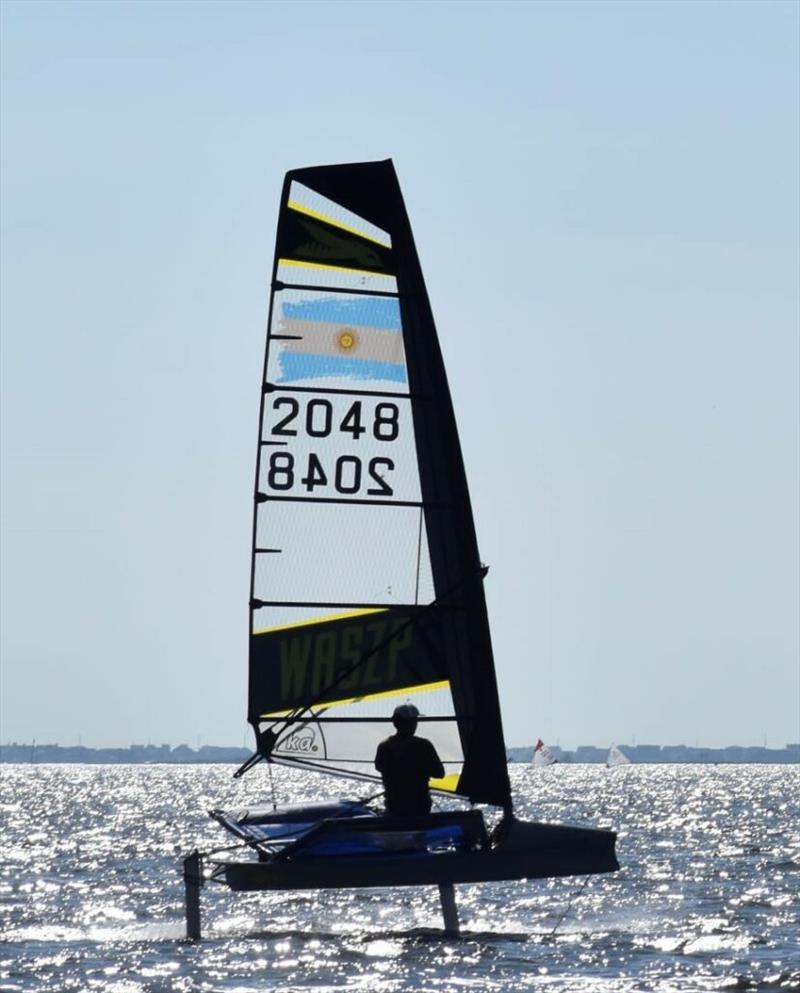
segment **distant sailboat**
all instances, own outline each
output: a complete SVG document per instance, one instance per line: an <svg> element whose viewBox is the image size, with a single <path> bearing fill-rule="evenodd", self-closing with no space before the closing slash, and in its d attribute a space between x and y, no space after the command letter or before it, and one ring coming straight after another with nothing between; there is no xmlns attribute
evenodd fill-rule
<svg viewBox="0 0 800 993"><path fill-rule="evenodd" d="M612 744L607 755L606 764L608 768L623 766L631 763L631 759L626 755L614 744Z"/></svg>
<svg viewBox="0 0 800 993"><path fill-rule="evenodd" d="M550 748L540 739L538 739L533 755L531 764L535 767L546 767L555 764L559 761L552 752Z"/></svg>

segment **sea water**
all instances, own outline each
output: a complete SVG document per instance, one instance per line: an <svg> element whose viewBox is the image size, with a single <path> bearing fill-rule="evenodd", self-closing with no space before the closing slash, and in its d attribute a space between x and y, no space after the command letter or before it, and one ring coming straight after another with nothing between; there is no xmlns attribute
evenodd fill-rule
<svg viewBox="0 0 800 993"><path fill-rule="evenodd" d="M216 884L202 890L203 940L185 941L181 859L195 847L208 851L235 841L205 816L207 808L271 801L269 778L262 767L234 782L230 766L0 765L0 990L152 993L343 990L369 993L497 991L639 991L800 990L800 766L629 766L611 771L599 766L561 765L542 770L510 766L517 812L523 818L617 829L620 872L592 877L456 886L463 931L459 939L444 937L436 887L238 894ZM334 792L349 784L277 770L274 788L279 803Z"/></svg>

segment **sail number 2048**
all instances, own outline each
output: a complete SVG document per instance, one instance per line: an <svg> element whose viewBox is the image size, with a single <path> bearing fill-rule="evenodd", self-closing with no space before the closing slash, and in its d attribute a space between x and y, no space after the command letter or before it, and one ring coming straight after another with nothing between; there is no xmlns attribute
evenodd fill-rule
<svg viewBox="0 0 800 993"><path fill-rule="evenodd" d="M282 415L272 429L271 434L279 436L298 436L298 423L303 427L306 434L312 437L329 437L333 431L335 422L333 404L325 399L313 399L306 404L304 417L298 422L301 405L294 397L280 397L274 401L272 410ZM399 435L399 408L395 403L383 402L375 405L371 427L366 426L369 421L364 417L361 401L355 401L338 424L338 432L350 434L356 441L370 429L375 439L381 441L394 441Z"/></svg>
<svg viewBox="0 0 800 993"><path fill-rule="evenodd" d="M387 497L395 494L387 475L395 469L394 461L386 456L362 457L352 454L335 455L329 442L322 453L294 454L288 450L271 451L267 467L267 482L270 489L281 491L293 490L298 484L308 493L331 491L344 495L365 494L369 496ZM335 410L330 400L317 398L302 403L293 397L280 397L274 400L272 410L276 419L269 435L280 440L302 436L318 439L346 436L356 442L369 439L378 442L394 442L399 436L399 407L390 401L372 405L355 400L345 412Z"/></svg>

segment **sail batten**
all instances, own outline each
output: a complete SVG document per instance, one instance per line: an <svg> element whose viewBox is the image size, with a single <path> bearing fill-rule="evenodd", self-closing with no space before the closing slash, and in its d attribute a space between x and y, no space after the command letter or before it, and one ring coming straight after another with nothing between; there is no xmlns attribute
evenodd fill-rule
<svg viewBox="0 0 800 993"><path fill-rule="evenodd" d="M277 714L263 714L262 719L281 717L282 722L307 724L312 722L321 724L348 723L358 724L371 723L392 724L392 718L387 716L368 718L315 716L313 719L302 717L295 718L290 715L284 716ZM442 721L458 721L459 717L453 716L434 715L419 718L419 724L432 723ZM354 759L350 761L373 761L370 759ZM344 703L356 701L340 701Z"/></svg>
<svg viewBox="0 0 800 993"><path fill-rule="evenodd" d="M393 609L409 610L423 609L424 605L413 603L405 604L396 602L366 603L322 601L300 600L293 601L263 600L255 600L251 602L254 609L260 609L264 607L301 607L351 610L355 613ZM296 626L305 626L309 621L293 625L284 625L281 627ZM278 630L279 627L262 631L253 631L253 634L263 633L267 630ZM454 607L450 609L460 609Z"/></svg>
<svg viewBox="0 0 800 993"><path fill-rule="evenodd" d="M426 398L400 392L375 390L347 389L338 389L327 387L307 387L292 385L285 385L265 384L265 392L304 393L311 393L323 395L339 395L359 397L364 396L387 397L411 400L420 400Z"/></svg>
<svg viewBox="0 0 800 993"><path fill-rule="evenodd" d="M398 699L414 702L449 773L437 787L470 799L510 808L510 791L480 562L459 442L441 354L409 222L391 161L295 170L287 175L281 202L270 298L255 491L251 593L249 719L259 736L269 729L274 760L312 759L315 766L346 774L346 764L370 764Z"/></svg>
<svg viewBox="0 0 800 993"><path fill-rule="evenodd" d="M439 503L408 500L404 501L394 500L375 500L350 498L286 496L258 492L255 497L261 502L308 503L346 504L350 505L355 504L365 506L377 506L429 508L444 508L445 504Z"/></svg>
<svg viewBox="0 0 800 993"><path fill-rule="evenodd" d="M330 285L325 288L325 293L334 294L341 293L356 297L394 298L399 299L400 295L397 291L387 290L372 290L354 287L338 287ZM298 283L291 283L277 280L272 285L272 290L276 292L287 290L316 291L318 287L313 285Z"/></svg>

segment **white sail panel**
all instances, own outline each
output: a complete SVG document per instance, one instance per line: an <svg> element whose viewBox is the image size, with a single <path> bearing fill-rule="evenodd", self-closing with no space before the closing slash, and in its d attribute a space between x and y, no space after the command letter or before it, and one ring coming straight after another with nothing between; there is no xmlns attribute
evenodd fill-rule
<svg viewBox="0 0 800 993"><path fill-rule="evenodd" d="M324 293L286 289L276 294L270 331L270 345L267 378L269 383L282 387L307 386L382 392L404 392L409 388L399 303L396 297Z"/></svg>
<svg viewBox="0 0 800 993"><path fill-rule="evenodd" d="M410 401L404 398L362 397L305 393L289 395L274 390L265 398L262 437L263 450L259 468L258 491L269 496L368 501L377 503L420 502L421 496Z"/></svg>
<svg viewBox="0 0 800 993"><path fill-rule="evenodd" d="M378 743L393 732L391 721L393 711L399 703L413 703L420 712L420 730L433 741L443 762L454 764L464 760L457 730L449 684L443 682L400 690L357 699L347 699L318 707L300 719L298 729L287 731L276 748L276 754L300 750L289 743L290 736L302 733L302 728L315 723L321 730L322 742L317 754L319 758L352 762L371 762ZM364 730L361 723L369 725L371 740L364 745ZM266 719L285 716L277 713L261 715Z"/></svg>
<svg viewBox="0 0 800 993"><path fill-rule="evenodd" d="M336 266L319 262L280 258L277 265L276 278L279 282L291 285L348 290L360 290L381 293L397 293L397 281L393 275L351 267Z"/></svg>
<svg viewBox="0 0 800 993"><path fill-rule="evenodd" d="M403 605L425 603L431 584L431 566L420 540L419 511L418 507L391 507L313 503L307 504L269 502L262 506L258 518L256 548L275 550L256 554L253 596L261 600L277 599L274 592L280 591L280 600L315 603L392 604Z"/></svg>
<svg viewBox="0 0 800 993"><path fill-rule="evenodd" d="M321 762L345 763L366 766L365 772L374 772L374 755L380 742L392 733L391 715L398 703L413 703L421 713L420 734L432 741L445 767L445 778L431 783L437 789L453 788L461 771L463 756L449 684L442 682L388 692L356 699L344 699L314 709L294 723L289 723L275 747L275 757ZM263 715L265 727L275 726L275 719L285 715L277 714Z"/></svg>

